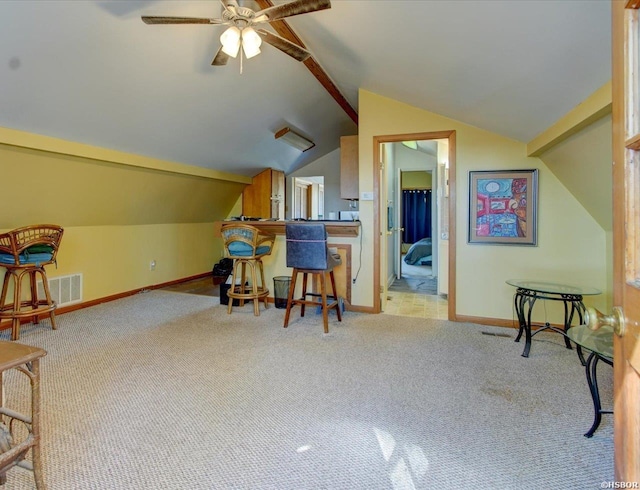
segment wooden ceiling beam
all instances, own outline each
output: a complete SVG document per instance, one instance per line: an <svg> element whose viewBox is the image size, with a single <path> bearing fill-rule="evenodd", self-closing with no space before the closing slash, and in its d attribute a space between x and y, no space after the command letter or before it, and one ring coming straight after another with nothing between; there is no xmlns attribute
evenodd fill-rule
<svg viewBox="0 0 640 490"><path fill-rule="evenodd" d="M315 58L312 56L303 62L307 68L316 78L324 88L346 113L357 126L358 122L358 114L350 104ZM269 23L280 36L296 44L305 49L309 49L306 46L285 20L277 20ZM259 7L263 9L273 6L272 0L255 0Z"/></svg>

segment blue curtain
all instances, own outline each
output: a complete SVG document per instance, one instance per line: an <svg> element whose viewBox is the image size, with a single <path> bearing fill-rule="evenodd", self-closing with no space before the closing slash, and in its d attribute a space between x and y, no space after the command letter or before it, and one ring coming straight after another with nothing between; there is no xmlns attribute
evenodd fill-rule
<svg viewBox="0 0 640 490"><path fill-rule="evenodd" d="M403 243L414 243L423 238L431 237L432 220L431 217L431 190L403 190L403 220L402 227L404 228L403 237Z"/></svg>

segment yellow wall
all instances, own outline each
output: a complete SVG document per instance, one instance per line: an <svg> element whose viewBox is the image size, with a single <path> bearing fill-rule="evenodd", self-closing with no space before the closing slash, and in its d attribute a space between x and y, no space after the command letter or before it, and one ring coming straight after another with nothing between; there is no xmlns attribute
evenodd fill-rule
<svg viewBox="0 0 640 490"><path fill-rule="evenodd" d="M364 90L359 91L359 176L360 192L372 192L374 179L373 136L451 130L455 130L457 144L456 191L456 257L457 262L456 292L457 300L456 315L504 319L513 319L512 300L514 289L504 283L509 278L546 280L600 288L605 291L605 295L586 299L585 303L603 308L610 294L607 278L607 240L604 230L538 158L526 156L526 145L427 111L422 110ZM526 169L539 168L539 208L538 247L483 245L471 245L467 243L468 194L468 171L476 170ZM373 284L373 269L378 266L373 262L374 210L372 201L360 201L360 217L363 229L363 270L358 282L362 287L354 287L354 304L373 306L374 290L368 285ZM539 314L544 314L544 310L538 307Z"/></svg>
<svg viewBox="0 0 640 490"><path fill-rule="evenodd" d="M222 250L220 241L213 238L212 223L172 223L167 224L66 227L57 260L59 267L49 266L47 273L49 278L77 273L83 273L83 300L87 301L154 285L211 271L213 264L219 260ZM155 270L151 271L149 265L151 260L157 261Z"/></svg>
<svg viewBox="0 0 640 490"><path fill-rule="evenodd" d="M2 184L2 211L0 215L0 230L4 231L21 226L38 223L60 224L65 230L58 258L58 268L50 266L48 270L49 277L78 273L83 273L83 300L87 301L211 271L213 264L219 260L222 250L221 240L213 236L213 222L227 217L238 200L244 186L242 178L227 180L189 174L190 167L171 163L172 171L154 169L152 165L144 166L109 162L22 146L0 144L0 177ZM156 260L156 270L150 271L150 260ZM132 162L141 158L132 155ZM42 138L34 134L35 141Z"/></svg>
<svg viewBox="0 0 640 490"><path fill-rule="evenodd" d="M432 175L430 172L422 171L403 171L401 174L401 189L431 189L432 185Z"/></svg>
<svg viewBox="0 0 640 490"><path fill-rule="evenodd" d="M539 157L595 219L604 230L612 231L613 208L612 203L612 130L611 115L607 115L564 140L553 147L540 154Z"/></svg>
<svg viewBox="0 0 640 490"><path fill-rule="evenodd" d="M540 158L606 232L607 291L613 291L613 247L612 222L613 218L612 179L612 136L611 115L609 114L587 126L582 127L579 132L573 134L540 154ZM612 296L607 296L606 312L612 308Z"/></svg>

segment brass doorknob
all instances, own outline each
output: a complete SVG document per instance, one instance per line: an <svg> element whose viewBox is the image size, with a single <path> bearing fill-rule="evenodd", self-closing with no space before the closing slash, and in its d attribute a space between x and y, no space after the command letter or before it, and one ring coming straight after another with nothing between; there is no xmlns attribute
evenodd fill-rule
<svg viewBox="0 0 640 490"><path fill-rule="evenodd" d="M589 328L593 330L597 330L604 325L611 326L613 329L615 334L621 337L625 334L625 321L624 314L621 307L615 306L614 305L612 315L606 315L592 307L586 308L586 316L585 321Z"/></svg>

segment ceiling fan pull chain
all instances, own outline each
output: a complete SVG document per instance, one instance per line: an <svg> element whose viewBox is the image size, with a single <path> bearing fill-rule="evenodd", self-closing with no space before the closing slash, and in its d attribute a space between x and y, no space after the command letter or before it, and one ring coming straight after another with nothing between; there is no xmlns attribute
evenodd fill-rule
<svg viewBox="0 0 640 490"><path fill-rule="evenodd" d="M242 76L243 70L243 50L241 46L240 53L240 73Z"/></svg>

